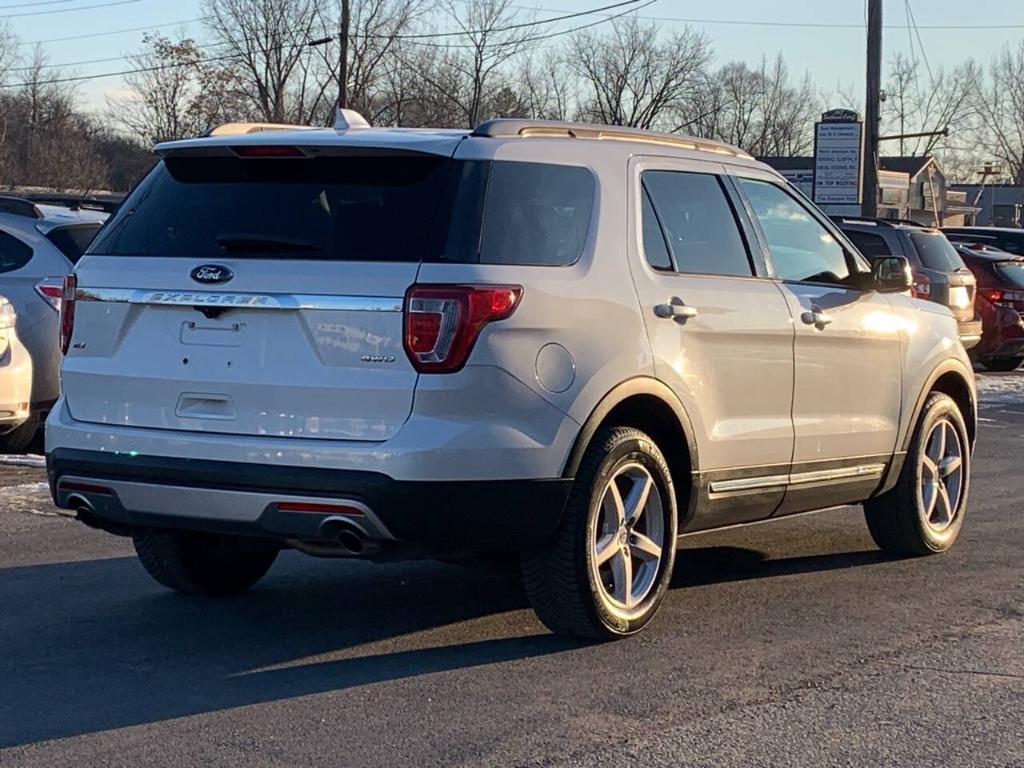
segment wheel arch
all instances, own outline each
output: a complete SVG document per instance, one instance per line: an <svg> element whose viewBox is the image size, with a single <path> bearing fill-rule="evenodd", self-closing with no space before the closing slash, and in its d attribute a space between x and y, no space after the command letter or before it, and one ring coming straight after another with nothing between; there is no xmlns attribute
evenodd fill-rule
<svg viewBox="0 0 1024 768"><path fill-rule="evenodd" d="M691 478L698 469L698 450L691 421L682 404L669 387L659 380L648 377L637 377L617 385L601 399L579 431L562 473L563 477L574 478L586 450L596 433L604 426L631 426L649 434L665 456L673 476L681 520L688 519L697 498ZM685 496L680 491L685 487Z"/></svg>
<svg viewBox="0 0 1024 768"><path fill-rule="evenodd" d="M973 451L977 433L977 409L975 389L970 382L974 374L958 361L949 360L935 368L926 380L915 404L912 418L909 422L901 444L901 450L908 450L917 424L929 395L935 392L941 392L951 397L961 410L967 428L970 445Z"/></svg>

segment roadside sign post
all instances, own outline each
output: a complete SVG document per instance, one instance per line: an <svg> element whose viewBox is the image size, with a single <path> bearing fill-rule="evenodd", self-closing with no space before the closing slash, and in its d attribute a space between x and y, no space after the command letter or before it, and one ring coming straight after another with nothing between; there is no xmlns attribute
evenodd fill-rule
<svg viewBox="0 0 1024 768"><path fill-rule="evenodd" d="M860 206L862 198L864 124L857 113L851 110L838 109L825 112L815 127L815 145L814 178L812 199L819 205L836 206ZM848 210L835 213L855 213Z"/></svg>

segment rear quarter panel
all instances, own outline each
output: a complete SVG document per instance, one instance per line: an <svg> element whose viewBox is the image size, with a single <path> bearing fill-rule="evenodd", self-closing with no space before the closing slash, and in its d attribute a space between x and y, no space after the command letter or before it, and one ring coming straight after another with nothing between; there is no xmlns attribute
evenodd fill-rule
<svg viewBox="0 0 1024 768"><path fill-rule="evenodd" d="M485 159L577 165L589 168L595 177L595 204L584 251L576 263L564 267L424 263L419 270L418 282L452 282L514 284L523 286L522 302L512 318L485 327L469 359L469 366L494 366L508 373L581 425L608 392L621 382L639 375L653 375L653 363L628 266L625 200L628 156L627 151L595 146L595 142L548 138L527 138L503 142L490 139L468 139L459 147L458 159ZM563 464L571 446L567 444Z"/></svg>

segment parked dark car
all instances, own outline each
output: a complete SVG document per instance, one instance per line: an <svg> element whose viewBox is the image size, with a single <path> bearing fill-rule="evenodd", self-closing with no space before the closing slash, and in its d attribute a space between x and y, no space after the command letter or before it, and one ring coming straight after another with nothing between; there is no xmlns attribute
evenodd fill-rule
<svg viewBox="0 0 1024 768"><path fill-rule="evenodd" d="M957 320L960 338L965 348L970 349L980 343L982 332L982 320L977 316L974 305L976 280L956 250L939 229L925 227L912 222L856 217L832 216L843 232L865 257L872 259L890 255L906 257L913 271L913 296L948 306Z"/></svg>
<svg viewBox="0 0 1024 768"><path fill-rule="evenodd" d="M1024 256L1024 229L1014 228L986 227L949 227L942 230L950 240L957 240L963 242L983 242L1008 253L1015 255Z"/></svg>
<svg viewBox="0 0 1024 768"><path fill-rule="evenodd" d="M972 357L987 369L995 371L1011 371L1019 367L1024 360L1024 321L1021 314L1024 310L1024 258L992 247L984 243L965 243L955 242L955 246L964 261L974 274L977 281L977 295L975 305L983 321L984 328L981 343L971 351Z"/></svg>

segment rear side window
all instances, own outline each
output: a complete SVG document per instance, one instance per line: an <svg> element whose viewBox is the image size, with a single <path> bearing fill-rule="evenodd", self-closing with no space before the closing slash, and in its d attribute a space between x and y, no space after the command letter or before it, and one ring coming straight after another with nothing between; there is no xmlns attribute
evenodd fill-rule
<svg viewBox="0 0 1024 768"><path fill-rule="evenodd" d="M646 188L642 188L641 192L642 196L642 229L643 247L646 260L652 268L662 271L673 271L673 264L666 243L664 233Z"/></svg>
<svg viewBox="0 0 1024 768"><path fill-rule="evenodd" d="M875 257L892 255L891 249L882 236L857 230L850 230L844 229L843 232L851 242L855 245L862 255L869 258Z"/></svg>
<svg viewBox="0 0 1024 768"><path fill-rule="evenodd" d="M719 179L715 175L670 171L646 171L641 174L642 184L653 205L644 207L643 214L647 219L653 211L660 223L676 270L683 273L747 276L754 274L751 263L732 208ZM655 250L647 255L648 260L664 260L657 250L657 239L647 236L652 224L646 219L643 223L645 252L650 244Z"/></svg>
<svg viewBox="0 0 1024 768"><path fill-rule="evenodd" d="M95 237L101 225L78 225L71 227L65 227L53 230L47 234L47 238L67 257L72 264L76 263Z"/></svg>
<svg viewBox="0 0 1024 768"><path fill-rule="evenodd" d="M24 266L32 259L33 249L19 239L4 232L0 232L0 273L14 271Z"/></svg>
<svg viewBox="0 0 1024 768"><path fill-rule="evenodd" d="M449 189L451 202L443 206L441 221L449 215L445 211L451 206L450 222L438 252L438 260L451 262L514 265L559 266L571 265L580 257L586 241L594 205L595 185L592 173L584 167L522 162L494 161L454 161L451 178L455 182Z"/></svg>
<svg viewBox="0 0 1024 768"><path fill-rule="evenodd" d="M944 272L953 272L965 266L956 250L943 234L937 232L913 231L909 233L910 241L914 244L922 265L926 268Z"/></svg>

